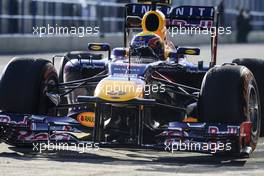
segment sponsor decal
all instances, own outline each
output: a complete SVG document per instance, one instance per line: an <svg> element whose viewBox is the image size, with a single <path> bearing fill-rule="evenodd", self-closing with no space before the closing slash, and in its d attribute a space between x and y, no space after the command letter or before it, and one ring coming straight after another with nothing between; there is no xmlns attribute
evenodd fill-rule
<svg viewBox="0 0 264 176"><path fill-rule="evenodd" d="M0 123L9 123L10 121L10 117L5 115L0 115Z"/></svg>
<svg viewBox="0 0 264 176"><path fill-rule="evenodd" d="M84 112L82 113L77 116L77 120L79 121L81 125L88 127L94 127L95 123L95 113L93 112Z"/></svg>
<svg viewBox="0 0 264 176"><path fill-rule="evenodd" d="M173 18L178 17L176 18L186 17L190 17L194 18L205 17L213 19L215 10L214 11L214 7L201 7L185 6L181 6L179 7L173 8L172 12L170 13Z"/></svg>
<svg viewBox="0 0 264 176"><path fill-rule="evenodd" d="M210 126L208 132L208 133L213 134L218 134L219 132L219 131L218 127L214 126Z"/></svg>
<svg viewBox="0 0 264 176"><path fill-rule="evenodd" d="M34 133L31 131L20 131L18 136L18 140L29 141L46 141L50 140L61 141L69 141L72 137L72 136L66 133L55 133L49 136L48 133Z"/></svg>
<svg viewBox="0 0 264 176"><path fill-rule="evenodd" d="M151 10L152 7L151 4L128 4L127 7L127 15L130 16L136 16L143 17L145 13L146 13ZM171 7L164 5L157 5L157 10L160 10L168 19L171 9Z"/></svg>
<svg viewBox="0 0 264 176"><path fill-rule="evenodd" d="M228 126L227 129L227 133L230 134L237 134L238 132L238 127L236 126Z"/></svg>
<svg viewBox="0 0 264 176"><path fill-rule="evenodd" d="M17 123L17 124L26 125L27 125L28 121L28 119L26 115L23 120Z"/></svg>
<svg viewBox="0 0 264 176"><path fill-rule="evenodd" d="M202 20L198 21L186 20L176 19L174 19L168 22L167 23L173 26L182 27L194 27L209 28L213 27L213 23L214 24L212 20Z"/></svg>
<svg viewBox="0 0 264 176"><path fill-rule="evenodd" d="M12 121L11 117L6 115L0 115L0 123L7 123L14 124L27 125L28 120L26 119L29 117L25 116L24 117L22 121L20 121L16 122L18 121Z"/></svg>
<svg viewBox="0 0 264 176"><path fill-rule="evenodd" d="M91 50L97 51L101 50L101 46L99 45L93 45L89 48L91 48Z"/></svg>
<svg viewBox="0 0 264 176"><path fill-rule="evenodd" d="M219 128L215 126L209 126L208 131L209 134L232 134L230 135L234 134L238 134L239 130L239 127L237 126L228 126L221 130L219 130Z"/></svg>
<svg viewBox="0 0 264 176"><path fill-rule="evenodd" d="M194 50L186 50L186 52L185 50L186 54L192 55L196 54L196 51Z"/></svg>

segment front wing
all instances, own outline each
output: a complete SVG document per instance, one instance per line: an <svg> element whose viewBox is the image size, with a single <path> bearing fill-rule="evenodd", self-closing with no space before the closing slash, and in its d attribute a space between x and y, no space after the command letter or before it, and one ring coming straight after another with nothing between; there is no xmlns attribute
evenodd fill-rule
<svg viewBox="0 0 264 176"><path fill-rule="evenodd" d="M154 148L158 148L167 151L171 151L173 152L177 150L202 152L207 153L214 153L238 150L241 152L250 153L251 149L250 142L250 132L251 124L247 122L240 124L234 124L228 125L224 124L202 123L194 123L172 122L162 133L157 136L157 143L153 145ZM34 143L49 142L77 143L88 142L78 137L78 134L88 133L87 128L82 126L79 122L72 118L68 117L54 117L46 116L24 115L4 113L0 113L0 141L16 146L31 145ZM89 140L90 143L101 142L99 141ZM144 146L145 144L140 142L138 146Z"/></svg>

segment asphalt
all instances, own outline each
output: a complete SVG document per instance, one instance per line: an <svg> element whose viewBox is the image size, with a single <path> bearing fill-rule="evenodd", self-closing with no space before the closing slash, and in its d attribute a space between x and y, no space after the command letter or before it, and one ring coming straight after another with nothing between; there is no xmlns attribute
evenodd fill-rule
<svg viewBox="0 0 264 176"><path fill-rule="evenodd" d="M79 152L75 150L59 151L48 151L40 153L31 149L15 148L2 143L0 145L0 176L28 176L32 175L45 176L55 175L72 176L72 175L85 176L89 175L96 176L106 176L110 175L121 176L127 175L128 176L140 175L144 176L165 175L211 175L217 176L228 175L251 175L262 176L264 173L264 138L261 138L255 151L251 157L242 159L229 157L216 157L206 154L179 152L172 153L160 151L141 149L125 149L117 148L113 149L107 148L83 152ZM244 45L219 45L219 51L218 64L231 62L235 58L260 58L264 59L264 44L246 44ZM201 57L193 58L194 63L200 60L209 61L210 55L209 46L202 46ZM9 55L0 56L0 70L2 70L9 60L15 56ZM19 55L19 57L39 57L49 59L55 54L32 54L28 55Z"/></svg>

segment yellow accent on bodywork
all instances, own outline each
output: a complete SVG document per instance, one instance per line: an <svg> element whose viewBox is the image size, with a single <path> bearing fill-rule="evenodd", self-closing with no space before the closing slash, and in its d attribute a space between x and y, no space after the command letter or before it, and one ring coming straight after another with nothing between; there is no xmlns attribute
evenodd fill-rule
<svg viewBox="0 0 264 176"><path fill-rule="evenodd" d="M90 49L97 51L101 50L101 46L99 45L94 45L90 47L92 48Z"/></svg>
<svg viewBox="0 0 264 176"><path fill-rule="evenodd" d="M162 40L164 40L166 36L167 29L166 28L166 20L165 16L161 11L157 10L155 11L149 11L143 16L142 23L142 28L144 33L150 32L149 30L148 32L146 25L146 21L147 17L151 14L153 14L157 16L159 20L159 26L157 30L155 31L150 31L156 34L161 37Z"/></svg>
<svg viewBox="0 0 264 176"><path fill-rule="evenodd" d="M185 53L191 55L195 55L196 53L196 51L191 49L187 50L186 49Z"/></svg>
<svg viewBox="0 0 264 176"><path fill-rule="evenodd" d="M116 102L123 102L135 99L136 98L143 98L144 82L140 80L134 80L116 79L104 79L100 81L100 82L96 87L94 96L102 99L107 101Z"/></svg>
<svg viewBox="0 0 264 176"><path fill-rule="evenodd" d="M198 122L198 119L197 118L189 117L184 119L183 118L183 122L188 123L194 123Z"/></svg>

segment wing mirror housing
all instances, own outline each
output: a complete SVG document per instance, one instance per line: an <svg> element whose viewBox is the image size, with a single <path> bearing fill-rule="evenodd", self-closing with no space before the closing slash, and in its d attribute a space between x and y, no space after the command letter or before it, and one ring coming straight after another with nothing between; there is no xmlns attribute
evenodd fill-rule
<svg viewBox="0 0 264 176"><path fill-rule="evenodd" d="M110 55L111 57L111 49L109 44L107 43L88 43L88 49L89 51L100 52L108 52L108 59L111 60Z"/></svg>
<svg viewBox="0 0 264 176"><path fill-rule="evenodd" d="M200 48L185 47L178 47L177 50L177 54L180 55L200 55Z"/></svg>

